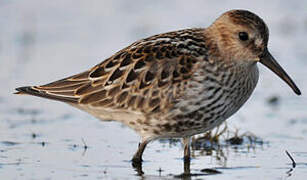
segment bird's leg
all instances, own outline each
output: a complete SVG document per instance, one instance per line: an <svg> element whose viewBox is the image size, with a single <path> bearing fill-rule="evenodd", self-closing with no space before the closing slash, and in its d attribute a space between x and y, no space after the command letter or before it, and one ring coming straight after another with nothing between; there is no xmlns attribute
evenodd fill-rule
<svg viewBox="0 0 307 180"><path fill-rule="evenodd" d="M190 175L191 174L190 169L190 160L188 161L184 161L184 170L183 174L186 175Z"/></svg>
<svg viewBox="0 0 307 180"><path fill-rule="evenodd" d="M137 166L138 164L139 166L142 162L142 155L146 146L150 141L146 139L142 138L141 142L139 144L137 152L135 153L132 159L132 163Z"/></svg>
<svg viewBox="0 0 307 180"><path fill-rule="evenodd" d="M183 138L184 150L184 162L189 162L190 160L190 137L185 137Z"/></svg>

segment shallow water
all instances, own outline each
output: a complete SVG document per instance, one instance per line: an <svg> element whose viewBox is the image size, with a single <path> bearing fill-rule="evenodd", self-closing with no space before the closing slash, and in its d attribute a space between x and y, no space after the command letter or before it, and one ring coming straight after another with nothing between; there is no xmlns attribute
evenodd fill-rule
<svg viewBox="0 0 307 180"><path fill-rule="evenodd" d="M163 32L190 27L206 27L224 11L235 8L249 9L262 17L270 28L270 39L269 48L274 56L293 78L304 94L298 98L289 87L263 66L259 66L261 75L258 85L252 97L240 111L228 120L228 125L232 130L239 128L239 133L251 132L263 140L263 144L259 143L252 145L245 142L241 145L223 146L219 149L208 151L202 148L193 151L193 158L190 165L191 173L198 176L184 177L183 179L303 179L307 176L307 107L306 91L307 23L307 1L259 1L251 3L243 0L234 2L226 1L207 2L203 1L140 1L84 1L64 1L60 0L48 1L20 1L9 0L0 2L0 157L0 179L172 179L183 173L184 167L182 159L183 149L180 143L171 143L167 141L155 141L148 146L144 154L144 162L142 168L144 174L140 177L140 169L132 168L130 159L136 149L139 138L133 131L115 122L101 122L85 113L64 104L33 97L13 95L14 87L42 84L80 72L96 64L118 50L143 37ZM291 173L292 163L284 150L288 150L296 162L296 166ZM205 169L216 169L221 173L212 175L201 171ZM270 101L270 97L278 97L278 102Z"/></svg>

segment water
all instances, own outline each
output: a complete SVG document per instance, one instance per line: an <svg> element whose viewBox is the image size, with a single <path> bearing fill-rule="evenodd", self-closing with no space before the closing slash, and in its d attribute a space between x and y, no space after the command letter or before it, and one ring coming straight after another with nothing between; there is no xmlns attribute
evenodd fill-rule
<svg viewBox="0 0 307 180"><path fill-rule="evenodd" d="M217 150L207 151L201 148L192 152L191 173L203 175L184 178L189 179L305 179L307 172L307 154L306 150L307 124L306 98L305 93L307 89L306 81L307 33L307 1L259 1L255 2L239 1L171 1L126 1L122 0L116 1L64 1L60 0L48 1L29 0L20 1L8 0L0 2L0 79L1 83L0 94L0 179L172 179L183 173L184 168L182 159L183 149L180 143L173 143L156 141L150 144L144 154L145 161L142 166L143 176L138 176L138 170L132 167L130 159L136 149L139 138L133 131L114 122L102 122L63 103L45 100L39 98L13 95L14 87L42 84L80 72L94 65L138 39L163 32L191 27L206 27L223 12L230 9L241 8L250 10L261 16L270 28L270 37L269 48L274 56L293 78L304 94L298 98L286 84L260 64L260 81L251 99L239 112L227 121L231 130L238 128L240 133L251 132L263 140L263 144L250 145L245 142L241 145L223 147ZM203 176L206 168L217 169L221 174ZM288 150L296 162L296 166L291 173L292 163L284 150ZM268 103L269 99L276 96L278 100L274 103Z"/></svg>

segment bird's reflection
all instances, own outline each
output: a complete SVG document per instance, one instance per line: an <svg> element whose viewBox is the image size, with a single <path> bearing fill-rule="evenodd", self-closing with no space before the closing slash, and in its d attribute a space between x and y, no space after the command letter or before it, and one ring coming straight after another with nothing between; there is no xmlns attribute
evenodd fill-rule
<svg viewBox="0 0 307 180"><path fill-rule="evenodd" d="M190 162L192 161L188 160L184 160L183 173L179 175L175 176L177 177L180 177L184 179L188 179L186 178L193 176L193 174L191 174L190 167ZM143 176L144 174L144 173L142 169L142 162L133 162L133 160L131 164L132 166L136 172L138 176Z"/></svg>
<svg viewBox="0 0 307 180"><path fill-rule="evenodd" d="M221 173L220 172L215 170L213 171L207 171L204 173L191 173L190 164L191 166L191 160L184 160L183 163L183 173L182 173L178 175L174 175L175 178L179 178L185 180L189 180L193 177L200 176L205 176L215 174ZM142 162L133 162L133 160L131 164L135 171L137 176L144 177L145 174L143 170L142 169Z"/></svg>

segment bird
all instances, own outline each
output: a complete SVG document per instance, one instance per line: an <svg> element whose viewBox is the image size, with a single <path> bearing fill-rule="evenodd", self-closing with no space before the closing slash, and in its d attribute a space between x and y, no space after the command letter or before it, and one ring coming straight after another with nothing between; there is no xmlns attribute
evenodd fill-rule
<svg viewBox="0 0 307 180"><path fill-rule="evenodd" d="M94 116L103 121L117 121L129 127L141 136L137 151L133 154L132 162L138 163L142 162L142 156L147 144L152 141L163 138L182 138L184 147L183 161L190 161L190 142L191 136L206 132L218 126L239 110L249 98L254 90L258 81L259 74L257 64L261 63L272 71L288 84L298 96L302 93L291 78L272 56L268 49L269 30L265 22L257 15L247 10L235 9L226 12L221 15L209 26L205 28L192 28L168 32L155 35L136 41L90 69L69 77L43 85L35 86L28 86L16 88L16 94L26 94L63 102L82 110Z"/></svg>

